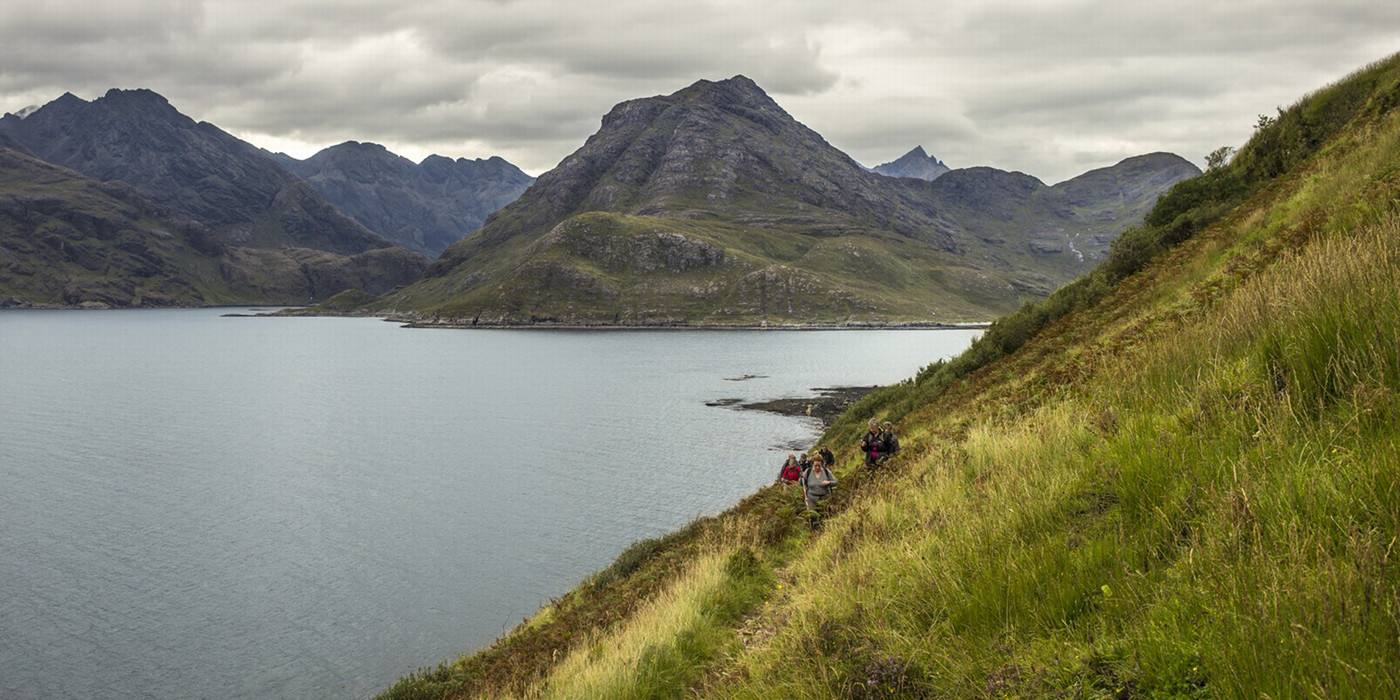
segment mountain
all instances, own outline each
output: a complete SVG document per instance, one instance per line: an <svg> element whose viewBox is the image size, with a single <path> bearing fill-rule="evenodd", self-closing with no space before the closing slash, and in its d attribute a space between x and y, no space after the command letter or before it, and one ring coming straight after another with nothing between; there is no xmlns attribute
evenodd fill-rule
<svg viewBox="0 0 1400 700"><path fill-rule="evenodd" d="M436 259L443 249L480 227L488 215L514 200L535 180L500 157L472 160L430 156L417 165L377 144L350 141L324 150L303 161L281 155L277 161L304 180L338 210L397 245Z"/></svg>
<svg viewBox="0 0 1400 700"><path fill-rule="evenodd" d="M1048 292L1085 271L1104 245L1172 181L1200 172L1178 157L1163 155L1119 166L1093 180L1054 189L1027 175L982 168L952 172L932 182L874 175L791 117L751 80L740 75L720 82L701 81L672 95L625 101L605 115L599 132L474 233L448 248L419 282L370 307L427 323L708 324L957 321L986 319Z"/></svg>
<svg viewBox="0 0 1400 700"><path fill-rule="evenodd" d="M957 221L964 232L991 246L993 255L1008 255L1008 247L1023 245L1042 266L1060 257L1070 277L1056 277L1062 284L1077 276L1105 257L1113 240L1127 227L1140 223L1157 198L1176 182L1201 174L1199 169L1177 155L1166 153L1154 153L1128 158L1112 166L1091 171L1048 188L1032 177L981 167L950 171L927 188L927 194L943 213ZM1031 270L1034 264L1021 263Z"/></svg>
<svg viewBox="0 0 1400 700"><path fill-rule="evenodd" d="M381 293L390 289L383 280L402 279L421 273L421 258L405 257L399 249L379 247L349 257L305 248L264 249L229 246L200 223L171 215L167 209L122 181L100 182L33 157L19 150L9 136L0 132L0 307L15 306L97 307L180 306L272 303L305 304L351 288Z"/></svg>
<svg viewBox="0 0 1400 700"><path fill-rule="evenodd" d="M291 249L303 251L295 265L307 268L306 277L319 279L314 299L338 291L332 281L343 278L342 269L358 267L350 258L378 250L374 257L393 263L373 268L390 276L367 285L380 290L413 281L426 262L419 255L399 248L337 211L309 186L250 145L207 123L197 123L175 110L164 98L148 90L112 90L92 103L67 94L24 116L8 114L0 121L0 128L31 155L102 182L125 182L177 217L192 220L207 228L222 244L239 249L274 251Z"/></svg>
<svg viewBox="0 0 1400 700"><path fill-rule="evenodd" d="M872 168L873 172L892 177L905 177L921 179L931 181L952 170L936 158L927 155L922 146L916 146L914 149L894 161L882 164Z"/></svg>
<svg viewBox="0 0 1400 700"><path fill-rule="evenodd" d="M592 697L817 698L1393 698L1400 689L1400 571L1393 561L1400 523L1400 156L1400 54L1313 93L1260 126L1231 162L1174 185L1088 276L995 322L964 354L865 397L819 439L835 450L839 482L814 528L794 490L770 485L723 513L627 548L614 561L488 647L403 678L382 698ZM871 474L855 445L870 418L894 423L902 452Z"/></svg>

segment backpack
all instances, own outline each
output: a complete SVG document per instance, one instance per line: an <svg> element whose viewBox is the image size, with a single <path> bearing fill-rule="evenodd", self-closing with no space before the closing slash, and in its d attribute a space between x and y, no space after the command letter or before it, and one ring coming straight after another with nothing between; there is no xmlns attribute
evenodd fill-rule
<svg viewBox="0 0 1400 700"><path fill-rule="evenodd" d="M886 432L881 435L878 442L878 449L880 457L886 458L898 453L900 448L898 438L891 432Z"/></svg>

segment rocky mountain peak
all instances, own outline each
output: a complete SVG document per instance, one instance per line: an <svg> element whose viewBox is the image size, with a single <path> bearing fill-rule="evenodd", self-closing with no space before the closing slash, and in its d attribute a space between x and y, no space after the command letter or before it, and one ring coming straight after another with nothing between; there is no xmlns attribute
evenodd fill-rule
<svg viewBox="0 0 1400 700"><path fill-rule="evenodd" d="M149 89L114 89L107 90L104 96L94 101L91 105L113 112L128 115L134 118L170 121L186 124L191 124L195 121L181 113L163 96Z"/></svg>
<svg viewBox="0 0 1400 700"><path fill-rule="evenodd" d="M683 95L690 93L710 98L717 102L722 102L776 104L766 92L753 80L743 75L737 75L727 79L716 81L700 80L678 94Z"/></svg>
<svg viewBox="0 0 1400 700"><path fill-rule="evenodd" d="M291 245L349 256L391 244L335 210L328 203L263 152L212 125L197 122L179 112L162 96L147 89L114 89L90 103L66 94L23 120L5 120L2 126L35 156L103 182L120 181L139 190L176 215L201 222L229 245L278 249Z"/></svg>
<svg viewBox="0 0 1400 700"><path fill-rule="evenodd" d="M936 179L945 173L949 172L950 168L936 158L928 155L920 144L896 160L872 168L873 172L892 177L911 177L931 181Z"/></svg>
<svg viewBox="0 0 1400 700"><path fill-rule="evenodd" d="M40 108L40 105L30 105L13 113L7 113L7 117L11 114L15 117L22 120Z"/></svg>

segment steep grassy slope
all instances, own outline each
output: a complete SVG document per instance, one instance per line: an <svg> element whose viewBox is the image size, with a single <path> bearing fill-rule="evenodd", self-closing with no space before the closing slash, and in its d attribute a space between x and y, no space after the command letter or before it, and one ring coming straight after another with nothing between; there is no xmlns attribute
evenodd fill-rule
<svg viewBox="0 0 1400 700"><path fill-rule="evenodd" d="M797 515L795 494L770 487L727 512L667 538L635 544L616 563L486 650L402 680L385 697L811 697L1397 697L1400 686L1400 577L1395 560L1400 531L1400 175L1400 57L1393 57L1304 99L1257 133L1231 163L1174 188L1091 276L996 323L966 355L864 399L823 437L838 449L842 480L824 528L810 533ZM858 474L851 442L869 417L897 419L905 453L881 474Z"/></svg>

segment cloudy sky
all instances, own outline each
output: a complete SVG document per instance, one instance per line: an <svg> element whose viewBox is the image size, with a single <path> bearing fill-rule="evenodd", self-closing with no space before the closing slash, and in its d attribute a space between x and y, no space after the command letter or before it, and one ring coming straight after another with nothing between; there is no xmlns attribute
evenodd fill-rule
<svg viewBox="0 0 1400 700"><path fill-rule="evenodd" d="M749 75L799 120L865 165L891 160L918 144L953 167L984 165L1030 173L1050 183L1142 153L1167 149L1197 162L1216 146L1242 144L1257 118L1400 48L1400 3L1393 0L1108 0L686 0L81 0L44 0L0 6L0 112L48 102L66 91L91 100L113 87L153 89L196 120L209 121L257 145L303 157L343 140L375 141L417 161L432 152L455 157L503 156L533 175L548 169L582 144L612 105L624 99L670 93L698 80Z"/></svg>

